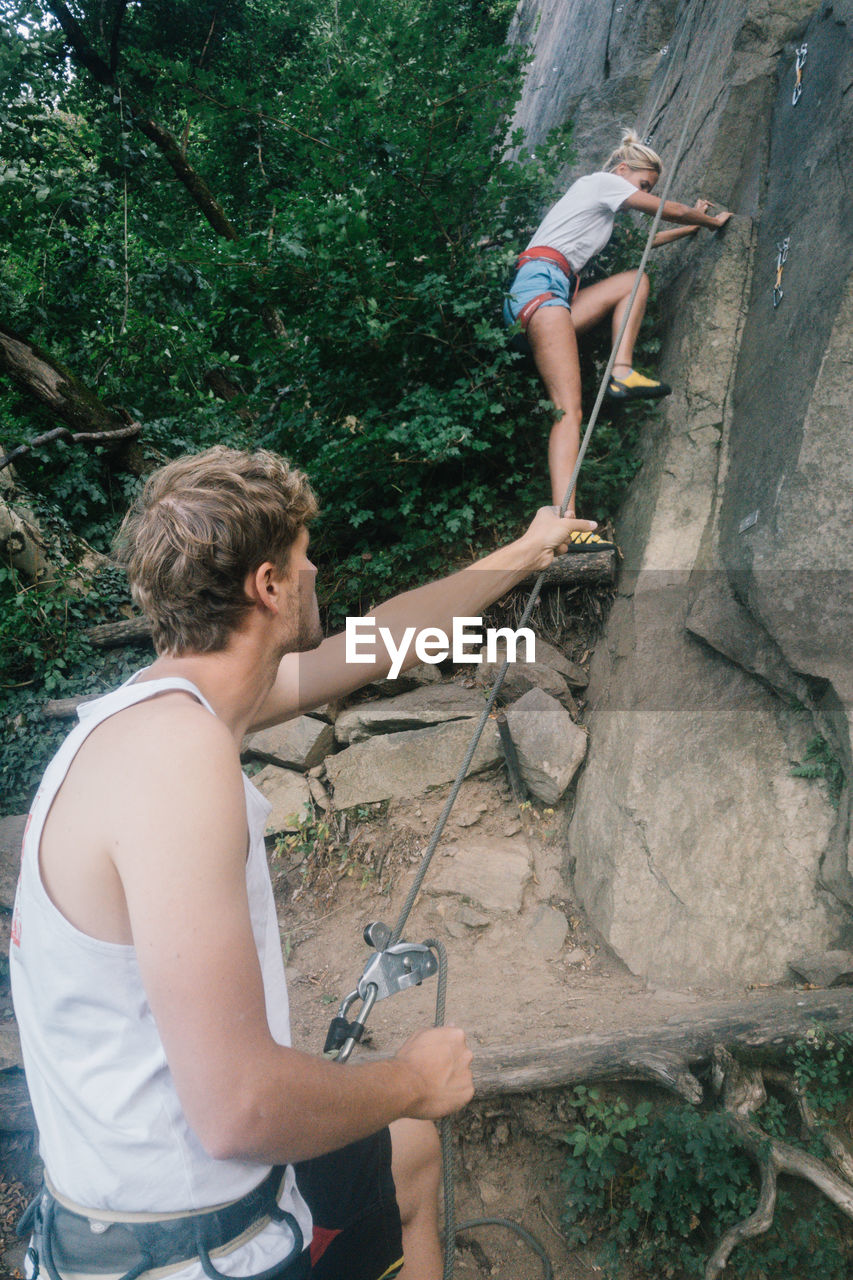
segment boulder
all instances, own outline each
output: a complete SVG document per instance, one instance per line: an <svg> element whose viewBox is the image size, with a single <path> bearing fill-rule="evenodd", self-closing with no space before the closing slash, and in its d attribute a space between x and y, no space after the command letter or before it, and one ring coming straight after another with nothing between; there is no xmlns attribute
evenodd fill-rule
<svg viewBox="0 0 853 1280"><path fill-rule="evenodd" d="M425 685L433 685L441 682L443 678L439 664L425 663L419 663L403 672L394 679L386 678L372 682L366 687L380 697L393 697Z"/></svg>
<svg viewBox="0 0 853 1280"><path fill-rule="evenodd" d="M516 662L509 665L501 688L498 701L503 704L511 703L532 689L539 689L562 703L573 717L578 715L577 707L564 676L545 663ZM500 668L501 663L485 663L474 669L476 682L487 689L491 687Z"/></svg>
<svg viewBox="0 0 853 1280"><path fill-rule="evenodd" d="M576 663L567 658L559 649L537 636L535 650L537 663L543 664L550 667L564 677L569 685L575 688L585 688L588 683L588 674Z"/></svg>
<svg viewBox="0 0 853 1280"><path fill-rule="evenodd" d="M433 896L458 896L482 911L494 914L517 914L522 908L524 890L532 875L532 861L529 849L522 839L509 840L491 838L461 842L453 847L452 856L434 860L430 870L431 874L425 883L424 892Z"/></svg>
<svg viewBox="0 0 853 1280"><path fill-rule="evenodd" d="M535 664L546 667L560 674L568 684L577 688L584 688L588 683L588 675L580 666L569 659L557 648L536 635L535 640ZM498 665L505 660L507 653L507 645L501 637L496 645ZM483 645L478 655L482 664L488 663L487 650ZM520 645L517 652L523 654L527 651Z"/></svg>
<svg viewBox="0 0 853 1280"><path fill-rule="evenodd" d="M853 952L846 950L830 950L819 954L801 957L790 961L790 968L808 984L818 987L828 987L853 984Z"/></svg>
<svg viewBox="0 0 853 1280"><path fill-rule="evenodd" d="M251 779L254 784L271 804L272 808L266 824L266 835L272 835L295 830L314 815L308 779L301 773L269 765Z"/></svg>
<svg viewBox="0 0 853 1280"><path fill-rule="evenodd" d="M349 747L326 760L327 776L334 790L334 808L340 811L357 805L416 795L454 779L461 765L472 735L472 721L466 720L372 738ZM483 771L498 764L502 759L497 727L492 720L486 725L468 771L469 775Z"/></svg>
<svg viewBox="0 0 853 1280"><path fill-rule="evenodd" d="M524 782L535 797L548 805L557 804L583 762L587 747L586 731L576 725L562 706L538 687L526 693L506 711L506 717Z"/></svg>
<svg viewBox="0 0 853 1280"><path fill-rule="evenodd" d="M12 910L20 868L22 843L28 815L23 814L0 818L0 907Z"/></svg>
<svg viewBox="0 0 853 1280"><path fill-rule="evenodd" d="M563 912L546 904L541 904L537 909L525 937L525 945L529 951L543 958L552 958L560 952L568 934L568 922Z"/></svg>
<svg viewBox="0 0 853 1280"><path fill-rule="evenodd" d="M321 763L334 748L335 732L332 725L317 717L304 715L249 735L244 742L244 753L289 769L306 771Z"/></svg>
<svg viewBox="0 0 853 1280"><path fill-rule="evenodd" d="M339 742L354 744L373 736L422 728L435 724L477 717L482 711L485 702L481 693L450 683L422 686L394 697L360 704L341 713L335 723L335 735Z"/></svg>

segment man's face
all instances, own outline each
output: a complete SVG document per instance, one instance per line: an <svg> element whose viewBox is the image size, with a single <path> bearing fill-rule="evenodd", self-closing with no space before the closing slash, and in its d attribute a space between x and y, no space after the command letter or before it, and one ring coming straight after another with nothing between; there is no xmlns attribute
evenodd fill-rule
<svg viewBox="0 0 853 1280"><path fill-rule="evenodd" d="M291 548L287 568L282 579L286 600L281 616L286 630L284 638L284 652L298 652L316 648L323 638L315 589L316 569L308 557L309 533L304 526L299 532Z"/></svg>

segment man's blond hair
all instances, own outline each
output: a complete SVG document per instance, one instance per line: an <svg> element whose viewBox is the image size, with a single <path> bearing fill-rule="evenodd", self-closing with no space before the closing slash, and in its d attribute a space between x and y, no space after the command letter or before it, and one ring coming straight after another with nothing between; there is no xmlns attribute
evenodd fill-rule
<svg viewBox="0 0 853 1280"><path fill-rule="evenodd" d="M176 656L189 652L212 652L226 648L230 634L238 629L252 606L243 588L248 575L268 560L282 573L287 567L290 550L301 528L317 514L317 503L306 476L273 453L264 450L251 453L218 446L202 453L177 459L152 474L124 520L117 538L117 553L128 574L133 598L150 620L156 652Z"/></svg>

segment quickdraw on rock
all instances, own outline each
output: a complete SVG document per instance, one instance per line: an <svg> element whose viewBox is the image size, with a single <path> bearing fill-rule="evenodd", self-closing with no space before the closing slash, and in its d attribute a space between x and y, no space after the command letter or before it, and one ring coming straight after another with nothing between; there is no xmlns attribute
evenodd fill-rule
<svg viewBox="0 0 853 1280"><path fill-rule="evenodd" d="M792 96L792 105L796 106L802 94L803 88L803 70L807 56L808 46L805 41L796 51L795 76L795 83Z"/></svg>
<svg viewBox="0 0 853 1280"><path fill-rule="evenodd" d="M783 297L784 293L782 286L782 279L784 266L788 256L789 248L789 237L785 237L783 241L779 242L777 246L776 276L772 294L773 298L773 308L777 308Z"/></svg>

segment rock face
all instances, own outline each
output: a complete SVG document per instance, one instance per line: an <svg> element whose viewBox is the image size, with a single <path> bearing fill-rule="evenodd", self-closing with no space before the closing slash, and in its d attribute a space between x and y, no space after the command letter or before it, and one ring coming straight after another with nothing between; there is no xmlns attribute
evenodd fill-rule
<svg viewBox="0 0 853 1280"><path fill-rule="evenodd" d="M522 0L515 21L515 38L530 43L534 56L516 118L534 144L555 124L572 117L578 158L567 179L601 166L627 123L648 134L668 162L711 42L713 54L672 192L675 199L712 198L737 214L723 234L703 233L659 252L657 262L662 334L661 375L675 387L648 442L645 461L617 523L624 559L617 600L590 669L589 760L580 781L567 852L577 891L594 924L634 971L657 982L773 981L787 976L789 959L833 948L849 928L853 889L849 787L835 810L823 786L791 775L811 739L820 734L849 774L853 668L850 643L853 464L849 430L853 407L853 224L841 155L850 155L853 137L853 4L798 0L707 6L700 12L668 0L641 0L630 6L589 6L574 0ZM772 307L778 243L789 237L781 304ZM802 98L792 106L796 46L808 42Z"/></svg>
<svg viewBox="0 0 853 1280"><path fill-rule="evenodd" d="M334 805L337 810L344 810L353 806L420 794L455 778L472 735L471 720L435 725L427 728L390 734L356 744L327 759L327 773L334 789ZM491 721L486 725L468 771L470 775L494 766L502 759L497 726Z"/></svg>
<svg viewBox="0 0 853 1280"><path fill-rule="evenodd" d="M327 754L334 749L335 733L333 726L313 716L302 716L250 735L246 741L245 748L248 754L287 768L305 771L321 763Z"/></svg>
<svg viewBox="0 0 853 1280"><path fill-rule="evenodd" d="M340 742L352 744L376 735L426 727L435 724L476 717L482 712L484 697L474 691L451 684L431 684L394 697L360 704L343 712L335 723L335 735Z"/></svg>

